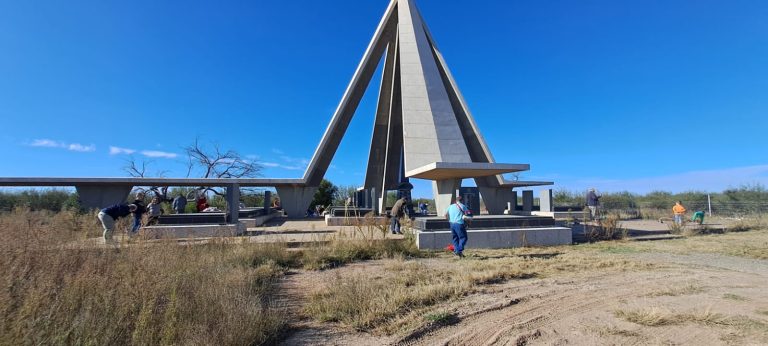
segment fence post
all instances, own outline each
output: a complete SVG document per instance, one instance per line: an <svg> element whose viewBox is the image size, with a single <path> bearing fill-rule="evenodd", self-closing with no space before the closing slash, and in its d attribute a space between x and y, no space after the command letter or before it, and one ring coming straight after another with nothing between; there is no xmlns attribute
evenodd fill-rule
<svg viewBox="0 0 768 346"><path fill-rule="evenodd" d="M713 217L712 216L711 199L710 194L707 194L708 201L708 205L709 217Z"/></svg>

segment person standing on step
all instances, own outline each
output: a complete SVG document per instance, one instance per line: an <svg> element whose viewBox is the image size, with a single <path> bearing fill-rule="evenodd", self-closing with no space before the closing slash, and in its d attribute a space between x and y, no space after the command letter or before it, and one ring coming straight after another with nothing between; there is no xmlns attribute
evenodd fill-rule
<svg viewBox="0 0 768 346"><path fill-rule="evenodd" d="M391 230L392 234L402 234L401 229L400 220L405 214L405 209L407 201L407 197L402 197L396 201L392 208L390 213L391 215Z"/></svg>
<svg viewBox="0 0 768 346"><path fill-rule="evenodd" d="M468 240L465 221L469 216L467 207L462 203L462 196L456 196L456 202L448 207L444 215L449 222L452 235L452 242L454 250L454 255L463 258L464 256L463 251Z"/></svg>

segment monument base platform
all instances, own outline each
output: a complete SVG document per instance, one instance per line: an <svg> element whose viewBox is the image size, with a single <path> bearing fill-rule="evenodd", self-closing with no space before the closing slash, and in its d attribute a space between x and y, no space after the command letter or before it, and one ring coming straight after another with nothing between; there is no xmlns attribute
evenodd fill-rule
<svg viewBox="0 0 768 346"><path fill-rule="evenodd" d="M232 237L244 234L246 227L242 222L237 224L208 224L186 225L161 225L144 227L140 231L141 236L151 239L193 238L226 237Z"/></svg>
<svg viewBox="0 0 768 346"><path fill-rule="evenodd" d="M572 232L570 228L562 227L530 227L528 228L492 229L467 229L468 241L466 247L468 249L489 249L508 248L530 246L546 246L567 245L572 243ZM441 230L439 231L417 231L416 236L416 241L418 249L443 249L452 243L452 235L450 231Z"/></svg>
<svg viewBox="0 0 768 346"><path fill-rule="evenodd" d="M360 217L343 217L327 215L326 214L325 219L326 226L357 226L380 225L387 225L389 221L386 216Z"/></svg>
<svg viewBox="0 0 768 346"><path fill-rule="evenodd" d="M589 214L590 213L586 213L580 210L578 211L548 211L550 212L544 211L531 211L531 215L537 216L550 217L556 219L570 219L572 218L577 219L581 219L585 217L585 214L588 218Z"/></svg>
<svg viewBox="0 0 768 346"><path fill-rule="evenodd" d="M258 227L262 226L267 222L275 217L282 216L282 211L272 211L270 214L266 215L257 216L249 218L239 218L239 222L243 224L248 228L254 227Z"/></svg>

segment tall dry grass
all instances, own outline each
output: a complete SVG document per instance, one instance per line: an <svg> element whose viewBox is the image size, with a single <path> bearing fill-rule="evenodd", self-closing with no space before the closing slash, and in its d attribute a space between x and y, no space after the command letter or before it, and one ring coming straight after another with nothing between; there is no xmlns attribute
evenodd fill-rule
<svg viewBox="0 0 768 346"><path fill-rule="evenodd" d="M251 344L255 345L275 343L288 323L286 311L279 302L278 283L288 268L324 269L359 260L392 257L415 256L419 254L412 242L376 239L370 234L361 234L346 238L336 238L296 251L287 251L284 243L264 244L222 240L203 244L134 240L115 246L106 246L93 241L102 231L95 214L80 214L73 211L52 212L17 209L11 212L0 213L0 276L4 289L0 290L0 344ZM119 220L117 236L129 227L129 220ZM375 227L365 232L380 232Z"/></svg>
<svg viewBox="0 0 768 346"><path fill-rule="evenodd" d="M101 233L95 215L82 215L72 212L53 213L17 210L0 214L0 276L3 288L0 292L0 344L264 344L275 340L286 322L274 300L275 283L284 270L274 259L281 249L265 249L263 245L214 244L191 246L181 246L174 243L157 244L153 246L100 247L76 240ZM273 255L263 256L271 251Z"/></svg>

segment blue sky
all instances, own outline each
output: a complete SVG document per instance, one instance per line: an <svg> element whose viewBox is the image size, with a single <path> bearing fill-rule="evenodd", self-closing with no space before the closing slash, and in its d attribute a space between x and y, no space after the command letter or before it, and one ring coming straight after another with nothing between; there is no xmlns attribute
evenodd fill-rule
<svg viewBox="0 0 768 346"><path fill-rule="evenodd" d="M149 171L169 171L167 177L186 174L181 148L199 137L262 162L265 177L301 177L388 2L346 0L173 2L35 1L0 0L0 151L0 176L125 176L121 168L129 155L151 161ZM578 190L593 186L604 191L697 190L716 191L746 183L768 183L768 119L768 1L474 1L418 0L418 4L497 162L531 164L532 171L522 173L521 179L555 180L557 188ZM362 184L372 127L377 85L371 85L326 176L338 185ZM428 183L417 182L416 196L430 194Z"/></svg>

